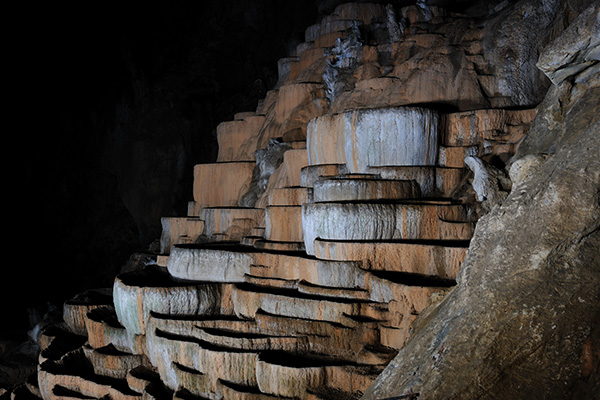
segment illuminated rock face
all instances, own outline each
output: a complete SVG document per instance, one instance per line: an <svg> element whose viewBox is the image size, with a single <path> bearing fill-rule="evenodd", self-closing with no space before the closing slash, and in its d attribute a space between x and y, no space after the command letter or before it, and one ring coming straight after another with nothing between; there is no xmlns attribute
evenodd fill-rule
<svg viewBox="0 0 600 400"><path fill-rule="evenodd" d="M404 107L360 110L338 114L329 114L312 120L309 124L307 139L307 147L309 151L309 165L336 163L346 164L350 173L366 173L369 167L388 166L432 166L436 164L438 150L439 114L431 109Z"/></svg>
<svg viewBox="0 0 600 400"><path fill-rule="evenodd" d="M44 332L38 379L40 395L46 399L70 397L151 398L269 399L282 398L309 399L360 398L407 342L418 316L443 298L460 277L481 210L470 184L474 177L468 166L473 160L499 165L511 158L536 115L536 109L507 110L493 107L509 100L495 97L493 68L485 63L482 44L484 32L472 19L422 4L398 9L365 3L348 3L306 30L306 41L280 63L280 80L254 112L241 113L218 126L219 162L194 167L193 197L186 216L164 218L161 251L153 265L116 276L109 301L94 298L65 304L64 329ZM369 393L376 398L400 395L379 379ZM69 349L59 346L65 334L80 338ZM370 31L369 42L356 35ZM520 181L531 173L519 172Z"/></svg>

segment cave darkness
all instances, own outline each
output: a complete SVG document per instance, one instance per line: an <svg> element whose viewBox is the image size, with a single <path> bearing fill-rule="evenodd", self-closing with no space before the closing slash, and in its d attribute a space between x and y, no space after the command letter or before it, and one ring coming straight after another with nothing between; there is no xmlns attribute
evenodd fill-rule
<svg viewBox="0 0 600 400"><path fill-rule="evenodd" d="M85 289L111 286L114 278L133 252L144 251L160 236L160 216L184 216L191 197L193 164L215 161L217 148L214 133L217 123L232 119L235 112L252 111L277 80L277 61L303 40L304 29L318 19L318 1L310 0L205 0L201 1L41 3L12 13L22 27L14 42L14 76L7 77L16 87L12 105L17 107L15 131L10 133L7 148L20 153L7 161L9 180L5 194L13 194L9 213L12 243L8 250L12 256L6 266L2 290L3 327L0 334L27 326L27 308L44 308L48 302L58 305Z"/></svg>
<svg viewBox="0 0 600 400"><path fill-rule="evenodd" d="M0 302L5 322L0 330L0 338L13 328L20 332L28 326L27 309L35 308L44 313L48 303L59 305L86 289L108 287L133 253L146 252L161 233L160 216L186 216L188 202L192 200L193 164L213 162L217 156L216 127L221 122L231 120L236 112L253 111L277 81L277 62L304 40L304 30L345 0L189 0L153 2L69 2L10 5L5 13L14 27L8 40L6 81L9 87L9 118L13 123L7 134L5 165L7 180L5 187L10 242L2 285ZM445 5L464 9L478 0L456 0ZM407 5L415 0L370 0L386 4Z"/></svg>

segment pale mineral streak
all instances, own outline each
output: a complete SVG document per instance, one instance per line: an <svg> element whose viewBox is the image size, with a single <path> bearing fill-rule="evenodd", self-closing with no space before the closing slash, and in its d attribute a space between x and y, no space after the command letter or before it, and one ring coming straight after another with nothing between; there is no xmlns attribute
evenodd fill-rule
<svg viewBox="0 0 600 400"><path fill-rule="evenodd" d="M99 398L313 399L383 399L420 393L418 398L529 398L559 398L553 393L574 393L597 376L591 351L599 342L589 321L598 308L597 261L586 246L597 245L598 128L597 27L598 6L592 6L575 19L573 3L524 1L501 3L475 17L422 1L406 6L344 2L304 30L304 37L279 64L278 81L253 111L239 112L217 126L218 162L196 165L187 216L164 216L159 254L151 261L115 276L113 287L100 290L105 296L81 295L64 304L62 324L39 330L40 355L34 396L46 399ZM548 84L546 76L556 85L538 107ZM481 201L486 213L478 220ZM540 41L538 35L548 29L548 36Z"/></svg>
<svg viewBox="0 0 600 400"><path fill-rule="evenodd" d="M366 173L369 167L388 166L424 166L435 165L437 159L439 114L429 109L400 107L384 109L360 110L340 114L323 116L311 121L308 128L307 146L310 165L324 164L323 161L346 164L351 173Z"/></svg>

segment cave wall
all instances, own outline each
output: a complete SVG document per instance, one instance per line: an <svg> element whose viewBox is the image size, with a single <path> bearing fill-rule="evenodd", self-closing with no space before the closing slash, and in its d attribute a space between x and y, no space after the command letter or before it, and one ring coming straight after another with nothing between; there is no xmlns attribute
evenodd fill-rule
<svg viewBox="0 0 600 400"><path fill-rule="evenodd" d="M58 263L57 267L34 266L17 270L10 284L22 289L12 296L7 294L2 306L16 324L27 325L26 308L43 308L48 300L59 304L82 289L110 283L133 251L147 248L161 236L161 216L182 214L185 210L190 194L193 164L216 159L216 126L237 112L256 108L257 103L276 82L278 59L284 56L318 14L317 3L301 1L286 2L268 1L239 2L231 1L183 2L145 4L59 5L42 5L26 10L19 6L13 10L26 32L14 40L14 64L19 87L14 94L19 106L19 122L28 135L10 135L11 148L25 149L29 160L10 180L21 192L16 214L26 216L26 223L15 215L14 225L20 238L35 236L39 255L60 254L59 261L52 257L38 263ZM25 251L28 246L24 243L16 248ZM7 305L16 298L16 305Z"/></svg>
<svg viewBox="0 0 600 400"><path fill-rule="evenodd" d="M418 318L405 348L400 340L385 339L401 351L366 393L366 398L418 394L423 398L518 396L524 388L536 387L543 398L586 395L597 389L596 335L597 305L597 205L598 167L592 155L597 154L597 44L580 39L598 32L592 20L569 39L563 39L587 5L585 1L526 2L432 2L436 24L456 16L450 10L467 14L477 29L468 30L462 17L428 37L427 24L406 1L394 3L411 21L417 51L408 55L378 50L377 59L353 58L362 45L374 46L394 37L389 25L371 27L361 42L332 43L330 55L338 56L339 64L316 63L283 71L274 67L288 52L300 52L305 27L342 4L336 1L287 4L257 1L243 6L226 2L126 10L118 19L124 32L112 33L120 46L117 63L95 69L110 73L112 86L101 99L82 96L94 85L105 87L98 71L89 87L80 67L76 85L67 91L60 78L73 75L72 66L56 65L52 93L62 92L70 101L54 103L64 117L57 122L53 112L45 122L67 135L44 138L32 153L39 164L25 167L29 184L49 202L30 195L27 209L40 213L43 254L60 254L64 267L37 274L47 281L32 285L42 298L60 298L89 287L108 286L133 249L146 249L167 258L171 240L189 240L190 227L175 216L186 214L203 222L194 241L251 240L245 224L221 232L213 206L225 206L203 192L215 175L193 176L215 160L253 156L250 150L233 155L216 146L221 121L245 122L251 109L267 120L260 133L258 149L278 147L277 135L286 142L269 174L277 171L270 185L254 194L245 209L267 207L267 213L240 211L239 221L253 221L265 239L288 238L296 249L324 258L322 236L369 235L369 226L344 225L358 212L367 221L390 211L384 206L302 206L301 230L293 229L299 204L283 212L272 204L273 189L320 188L315 203L346 194L306 175L295 181L305 151L311 160L336 158L351 169L338 175L372 173L371 163L397 167L396 153L385 147L363 156L356 148L336 149L342 143L360 143L360 148L382 143L403 147L384 127L404 119L390 110L374 111L370 108L417 105L443 116L443 129L464 129L459 119L473 111L474 118L487 118L480 109L499 110L501 129L525 134L532 108L539 104L531 131L518 148L486 131L485 154L483 158L500 169L480 169L460 139L427 162L472 168L469 178L459 191L460 201L471 202L492 186L477 174L496 174L495 191L472 209L481 218L455 288ZM152 323L176 331L166 320L129 322L129 290L142 285L152 303L152 289L188 273L184 260L169 262L168 273L147 271L117 278L115 304L119 320L129 332L144 333L143 323ZM90 362L98 369L103 347L96 343L56 358L45 353L51 367L43 368L43 385L69 386L60 368ZM114 300L98 304L85 296L70 301L65 316L68 328L95 340L109 340L110 333L94 336L89 325L102 320L106 330L111 317L84 315L82 303L106 306ZM179 284L155 291L174 290L168 314L195 314L211 304L193 306L193 300L178 310ZM226 293L233 277L225 272L205 293ZM431 196L433 192L423 193L429 178L418 178L419 189L403 187L404 196ZM310 89L313 98L294 113L284 108ZM157 355L136 341L118 345L139 355ZM313 149L300 147L304 135L326 141ZM82 57L80 51L65 51L69 57L94 63L99 55ZM236 283L234 297L259 295ZM169 366L160 366L161 379L170 387ZM439 76L456 78L442 87L434 84ZM391 229L387 239L401 240L403 231ZM453 145L462 150L457 159L450 158ZM164 341L165 337L148 335L148 343ZM472 232L451 231L465 241ZM273 88L279 89L279 101L271 104ZM547 293L555 289L560 295L548 302ZM330 127L340 138L322 135ZM306 122L315 115L324 126ZM563 211L579 209L575 219ZM249 305L242 315L255 318ZM62 53L47 51L49 60ZM556 62L565 51L571 58ZM415 122L424 111L415 108ZM304 285L301 290L325 290ZM431 222L434 231L446 229ZM450 218L468 219L455 212ZM473 336L482 338L473 348ZM371 136L354 136L363 130ZM253 170L243 167L249 179ZM374 297L375 286L366 287ZM552 306L540 311L540 303ZM48 395L50 386L40 388Z"/></svg>

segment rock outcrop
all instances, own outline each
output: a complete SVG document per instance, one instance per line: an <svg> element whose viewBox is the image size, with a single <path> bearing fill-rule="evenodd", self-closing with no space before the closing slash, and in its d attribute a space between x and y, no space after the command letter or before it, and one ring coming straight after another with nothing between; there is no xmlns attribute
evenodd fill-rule
<svg viewBox="0 0 600 400"><path fill-rule="evenodd" d="M598 398L600 385L598 345L600 341L599 247L600 243L600 161L599 120L600 86L598 67L598 42L600 7L595 3L582 13L569 28L541 53L539 65L554 83L540 107L540 111L510 168L513 187L507 198L479 220L469 251L457 280L458 284L439 306L431 309L417 324L416 333L367 392L365 399L377 399L419 393L418 399L459 398L502 398L587 399ZM586 45L581 45L582 36L588 38Z"/></svg>
<svg viewBox="0 0 600 400"><path fill-rule="evenodd" d="M30 396L47 399L80 398L318 399L445 398L523 398L523 391L553 399L587 390L598 375L596 353L599 309L598 238L598 204L599 170L597 49L579 43L567 59L584 65L567 69L546 53L572 47L560 35L541 56L541 68L555 84L537 110L538 76L514 77L515 71L542 45L532 39L515 53L516 58L498 70L494 62L510 44L497 35L500 26L516 24L515 13L533 10L544 14L528 31L547 27L564 17L560 2L540 8L532 1L521 1L481 20L423 3L396 8L374 3L344 3L306 30L305 39L280 65L280 80L253 112L243 112L218 126L218 162L194 167L193 198L184 217L163 217L160 254L151 255L147 266L116 275L113 288L102 288L64 303L63 321L41 331L37 383L19 387ZM598 6L585 10L572 26L596 27ZM545 128L552 127L554 148L543 148ZM494 40L504 43L491 58L487 52ZM512 78L532 84L526 94Z"/></svg>

